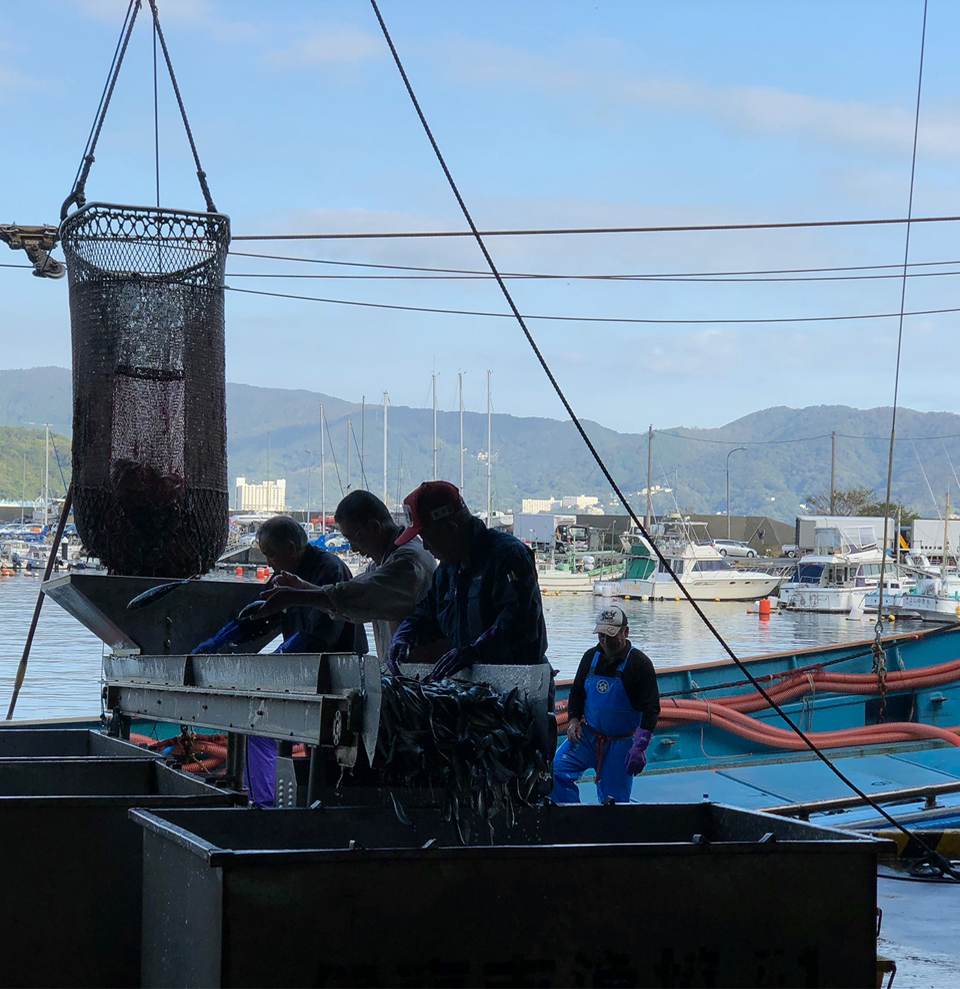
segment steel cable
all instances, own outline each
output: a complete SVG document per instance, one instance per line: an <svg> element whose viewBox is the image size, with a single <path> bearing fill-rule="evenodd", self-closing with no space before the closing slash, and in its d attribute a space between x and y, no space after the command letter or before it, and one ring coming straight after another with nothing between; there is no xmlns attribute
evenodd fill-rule
<svg viewBox="0 0 960 989"><path fill-rule="evenodd" d="M664 571L670 575L704 624L727 654L788 726L803 742L845 785L876 810L890 823L907 835L911 833L844 774L793 721L772 698L736 654L673 572L667 560L649 535L590 439L535 341L498 270L462 197L424 115L378 6L377 0L369 0L418 117L473 236L502 292L505 299L534 353L585 444L616 495L640 532L652 547ZM936 861L944 874L956 875L948 862L934 850L924 845L932 861Z"/></svg>

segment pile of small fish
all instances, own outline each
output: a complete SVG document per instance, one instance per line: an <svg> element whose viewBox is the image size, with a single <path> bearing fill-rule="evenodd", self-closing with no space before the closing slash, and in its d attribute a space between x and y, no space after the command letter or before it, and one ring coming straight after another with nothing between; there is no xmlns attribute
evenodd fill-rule
<svg viewBox="0 0 960 989"><path fill-rule="evenodd" d="M465 842L470 840L470 818L474 812L491 827L493 818L502 810L508 827L513 825L515 803L528 804L538 797L538 783L548 777L549 770L544 753L544 742L533 710L515 688L503 695L489 686L450 680L425 682L401 676L383 676L378 756L385 783L413 787L435 787L446 792L445 820L454 819Z"/></svg>

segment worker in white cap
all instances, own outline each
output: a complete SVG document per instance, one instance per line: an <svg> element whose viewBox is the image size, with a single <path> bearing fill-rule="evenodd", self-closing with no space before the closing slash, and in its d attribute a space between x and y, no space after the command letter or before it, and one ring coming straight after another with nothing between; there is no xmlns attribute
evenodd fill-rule
<svg viewBox="0 0 960 989"><path fill-rule="evenodd" d="M659 691L652 661L630 643L627 616L619 606L609 606L598 615L595 625L598 643L586 651L582 658L569 697L567 738L555 755L553 800L559 803L580 803L577 781L589 768L595 770L598 799L602 802L610 797L616 802L629 802L633 778L646 766L646 751L660 713Z"/></svg>

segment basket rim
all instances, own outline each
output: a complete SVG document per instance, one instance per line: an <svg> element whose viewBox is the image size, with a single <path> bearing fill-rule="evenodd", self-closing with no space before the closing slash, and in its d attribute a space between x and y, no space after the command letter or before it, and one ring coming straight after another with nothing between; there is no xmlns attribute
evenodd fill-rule
<svg viewBox="0 0 960 989"><path fill-rule="evenodd" d="M160 206L141 206L129 204L121 204L95 201L88 203L65 218L59 226L61 240L64 230L75 224L84 215L98 209L105 212L132 212L144 214L163 214L211 221L216 224L226 224L229 234L230 216L225 213L179 209Z"/></svg>

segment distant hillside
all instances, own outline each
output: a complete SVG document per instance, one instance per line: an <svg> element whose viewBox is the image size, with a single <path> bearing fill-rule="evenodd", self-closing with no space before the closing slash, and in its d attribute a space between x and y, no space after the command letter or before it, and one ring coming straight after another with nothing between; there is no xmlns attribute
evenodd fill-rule
<svg viewBox="0 0 960 989"><path fill-rule="evenodd" d="M710 514L725 510L727 454L742 444L748 449L730 454L731 511L735 514L760 514L792 522L806 496L829 489L831 432L837 431L836 483L839 489L865 484L883 494L891 409L859 410L844 406L815 406L802 409L779 407L756 412L716 429L657 429L653 444L653 483L674 492L654 495L654 511L681 509ZM290 508L304 506L309 466L312 507L319 508L319 405L323 403L329 431L325 436L327 505L334 505L348 485L347 418L352 420L354 443L349 454L350 486L360 485L361 406L317 392L259 387L232 383L227 386L230 484L240 475L253 482L285 476ZM495 414L492 421L494 507L519 510L521 498L591 494L608 503L611 493L569 421ZM949 487L955 504L960 504L955 467L960 467L960 415L922 412L899 410L893 495L924 515L936 515L927 482L941 505ZM60 433L70 429L70 373L62 368L38 368L25 371L0 371L0 425L19 426L48 419ZM433 474L432 409L389 407L388 488L393 500ZM585 426L616 478L641 511L645 506L647 434L620 433L589 421ZM471 507L483 507L486 497L486 416L466 412L464 447L465 496ZM383 490L383 406L367 405L365 419L364 460L367 485L378 494ZM459 415L453 411L438 414L439 476L459 481ZM21 497L22 450L0 447L0 497Z"/></svg>
<svg viewBox="0 0 960 989"><path fill-rule="evenodd" d="M33 501L39 498L43 488L46 462L44 451L44 430L0 426L0 500L21 501ZM60 471L61 466L67 485L70 480L70 460L71 450L69 437L53 433L50 454L50 491L52 497L63 496L65 490ZM57 462L57 453L60 457L60 468Z"/></svg>

